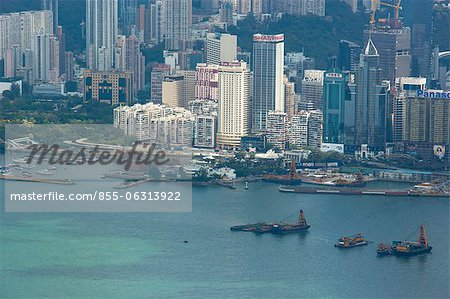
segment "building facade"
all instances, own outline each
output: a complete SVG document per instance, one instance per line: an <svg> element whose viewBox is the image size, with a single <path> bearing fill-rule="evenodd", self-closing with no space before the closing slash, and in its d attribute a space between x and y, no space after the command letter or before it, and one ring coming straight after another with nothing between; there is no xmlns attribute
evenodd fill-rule
<svg viewBox="0 0 450 299"><path fill-rule="evenodd" d="M117 72L115 71L109 72L86 71L83 75L84 87L84 101L96 101L113 105L126 104L130 103L134 100L133 77L131 72Z"/></svg>
<svg viewBox="0 0 450 299"><path fill-rule="evenodd" d="M218 71L219 86L218 91L219 104L217 142L221 148L236 149L240 146L241 137L249 135L251 126L250 122L251 82L251 74L247 67L246 63L242 62L234 62L230 63L223 63L219 66Z"/></svg>
<svg viewBox="0 0 450 299"><path fill-rule="evenodd" d="M267 128L267 115L269 111L275 111L284 112L285 105L284 100L284 87L283 83L284 77L284 34L274 35L267 35L255 34L253 37L253 54L252 58L253 68L253 88L252 111L252 131L257 132L265 131Z"/></svg>

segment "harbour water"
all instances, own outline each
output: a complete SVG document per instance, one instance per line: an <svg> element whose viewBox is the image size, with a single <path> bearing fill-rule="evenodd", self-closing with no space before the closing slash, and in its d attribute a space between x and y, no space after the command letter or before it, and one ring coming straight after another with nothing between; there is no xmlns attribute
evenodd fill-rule
<svg viewBox="0 0 450 299"><path fill-rule="evenodd" d="M450 204L447 198L364 196L347 196L279 193L277 184L249 183L249 191L239 184L235 190L221 187L193 187L193 213L6 213L2 211L0 231L1 298L175 298L300 298L449 298L449 228ZM307 232L283 236L268 234L261 235L230 231L229 226L260 221L280 220L302 208L311 227ZM408 238L417 239L417 228L424 223L433 253L412 258L376 257L376 243ZM362 233L374 243L368 246L346 250L335 249L334 244L339 236Z"/></svg>

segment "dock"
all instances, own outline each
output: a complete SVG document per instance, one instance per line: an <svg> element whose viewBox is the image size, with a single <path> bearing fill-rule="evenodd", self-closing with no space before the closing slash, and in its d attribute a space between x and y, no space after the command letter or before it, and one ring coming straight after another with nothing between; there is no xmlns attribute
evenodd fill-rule
<svg viewBox="0 0 450 299"><path fill-rule="evenodd" d="M439 197L447 197L450 195L443 193L413 193L408 190L381 189L373 189L345 188L325 188L303 187L297 187L293 188L288 186L280 186L279 189L280 192L291 193L316 194L325 194L348 195L364 195L399 196L416 196Z"/></svg>
<svg viewBox="0 0 450 299"><path fill-rule="evenodd" d="M62 180L54 179L38 178L28 177L24 177L9 175L1 175L0 178L1 179L12 181L32 182L41 183L55 184L62 185L72 185L75 183L71 180L67 179Z"/></svg>

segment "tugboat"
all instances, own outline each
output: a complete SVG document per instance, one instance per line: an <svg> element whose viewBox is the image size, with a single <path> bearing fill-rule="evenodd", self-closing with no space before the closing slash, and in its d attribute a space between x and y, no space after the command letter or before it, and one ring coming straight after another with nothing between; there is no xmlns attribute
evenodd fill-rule
<svg viewBox="0 0 450 299"><path fill-rule="evenodd" d="M245 182L245 190L248 190L249 189L248 182Z"/></svg>
<svg viewBox="0 0 450 299"><path fill-rule="evenodd" d="M369 241L365 239L362 235L363 234L356 234L358 235L350 236L345 236L340 238L339 240L335 245L335 247L342 248L351 248L360 246L364 246L369 244Z"/></svg>
<svg viewBox="0 0 450 299"><path fill-rule="evenodd" d="M398 256L412 256L427 253L431 253L432 247L428 245L428 240L425 231L423 223L420 227L419 238L416 242L407 241L395 242L392 247L392 254Z"/></svg>
<svg viewBox="0 0 450 299"><path fill-rule="evenodd" d="M402 256L412 256L421 254L430 253L432 248L428 243L428 239L423 225L424 224L420 225L419 237L417 241L393 241L392 245L380 243L378 247L377 254L381 256L389 255Z"/></svg>
<svg viewBox="0 0 450 299"><path fill-rule="evenodd" d="M391 255L392 246L390 244L380 243L377 248L377 255L380 256L384 256Z"/></svg>
<svg viewBox="0 0 450 299"><path fill-rule="evenodd" d="M273 224L270 232L274 234L282 234L293 233L301 231L307 230L311 227L307 223L305 218L303 210L300 210L298 218L298 222L295 224L291 224L280 222Z"/></svg>

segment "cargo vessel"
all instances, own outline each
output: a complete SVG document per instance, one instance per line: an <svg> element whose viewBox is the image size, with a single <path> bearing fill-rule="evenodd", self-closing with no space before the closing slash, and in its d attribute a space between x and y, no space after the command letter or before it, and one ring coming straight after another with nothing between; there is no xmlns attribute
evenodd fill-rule
<svg viewBox="0 0 450 299"><path fill-rule="evenodd" d="M230 231L238 231L253 232L257 234L269 233L278 234L282 234L293 233L307 230L311 227L307 223L304 214L303 210L298 211L298 222L293 224L284 222L284 219L280 221L272 222L261 222L250 224L239 225L230 227ZM285 218L286 219L294 215L295 214L291 214L291 215Z"/></svg>
<svg viewBox="0 0 450 299"><path fill-rule="evenodd" d="M303 210L300 210L298 217L298 220L296 224L292 224L281 222L276 223L272 225L271 232L271 233L276 234L282 234L293 233L301 231L307 230L311 227L307 224L304 214Z"/></svg>
<svg viewBox="0 0 450 299"><path fill-rule="evenodd" d="M429 246L427 236L425 231L424 224L420 225L419 237L417 241L393 241L391 245L381 244L378 246L377 253L379 255L385 255L406 256L412 256L421 254L430 253L432 249L432 246Z"/></svg>
<svg viewBox="0 0 450 299"><path fill-rule="evenodd" d="M292 159L290 168L288 174L281 175L271 174L264 174L263 176L263 180L267 182L271 182L280 184L285 185L297 185L301 184L301 179L296 169L295 163Z"/></svg>
<svg viewBox="0 0 450 299"><path fill-rule="evenodd" d="M351 236L347 236L341 237L335 245L335 247L342 248L350 248L368 245L369 241L365 239L362 235L363 234L356 234L358 235Z"/></svg>

